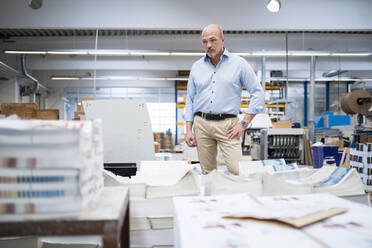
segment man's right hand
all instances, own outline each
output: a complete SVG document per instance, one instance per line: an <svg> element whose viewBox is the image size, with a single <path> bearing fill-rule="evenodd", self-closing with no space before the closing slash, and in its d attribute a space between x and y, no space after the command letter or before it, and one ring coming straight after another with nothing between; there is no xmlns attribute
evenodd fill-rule
<svg viewBox="0 0 372 248"><path fill-rule="evenodd" d="M186 135L186 143L189 147L193 147L197 146L197 144L195 136L192 132L187 132Z"/></svg>

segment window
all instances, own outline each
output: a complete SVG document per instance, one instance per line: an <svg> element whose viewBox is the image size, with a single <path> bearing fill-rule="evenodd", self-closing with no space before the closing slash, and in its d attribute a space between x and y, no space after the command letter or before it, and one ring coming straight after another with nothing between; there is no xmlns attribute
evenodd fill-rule
<svg viewBox="0 0 372 248"><path fill-rule="evenodd" d="M176 109L176 104L172 102L150 103L148 101L147 105L152 125L153 132L166 132L169 128L171 131L173 136L175 135L175 131L176 119L175 115Z"/></svg>

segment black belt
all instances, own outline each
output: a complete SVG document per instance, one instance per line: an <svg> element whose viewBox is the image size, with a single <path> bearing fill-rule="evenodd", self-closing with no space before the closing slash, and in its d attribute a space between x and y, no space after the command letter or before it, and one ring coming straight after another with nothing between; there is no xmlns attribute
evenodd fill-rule
<svg viewBox="0 0 372 248"><path fill-rule="evenodd" d="M229 114L211 114L199 112L196 112L195 115L197 115L203 118L203 119L210 120L223 120L227 118L235 118L236 116L237 115Z"/></svg>

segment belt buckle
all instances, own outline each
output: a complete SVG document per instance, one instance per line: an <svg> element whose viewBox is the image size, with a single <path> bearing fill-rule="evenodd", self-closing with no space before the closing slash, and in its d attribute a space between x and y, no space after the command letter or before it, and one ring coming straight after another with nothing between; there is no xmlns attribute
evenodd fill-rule
<svg viewBox="0 0 372 248"><path fill-rule="evenodd" d="M206 119L206 114L202 112L201 115L202 118L205 119Z"/></svg>
<svg viewBox="0 0 372 248"><path fill-rule="evenodd" d="M224 118L223 119L222 114L219 114L220 120L223 120Z"/></svg>

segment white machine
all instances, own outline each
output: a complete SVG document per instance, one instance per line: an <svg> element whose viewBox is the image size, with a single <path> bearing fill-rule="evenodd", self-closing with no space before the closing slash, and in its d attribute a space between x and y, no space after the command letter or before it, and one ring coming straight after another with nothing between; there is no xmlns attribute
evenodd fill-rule
<svg viewBox="0 0 372 248"><path fill-rule="evenodd" d="M304 147L303 142L304 130L300 128L271 128L267 129L263 128L264 129L248 129L246 133L246 139L245 143L249 145L249 150L252 160L262 160L269 159L284 158L287 163L296 162L304 163Z"/></svg>
<svg viewBox="0 0 372 248"><path fill-rule="evenodd" d="M155 160L154 142L150 119L145 101L143 100L95 100L82 102L87 119L102 119L103 123L104 162L105 168L110 170L117 174L128 176L135 174L138 163L143 160Z"/></svg>

